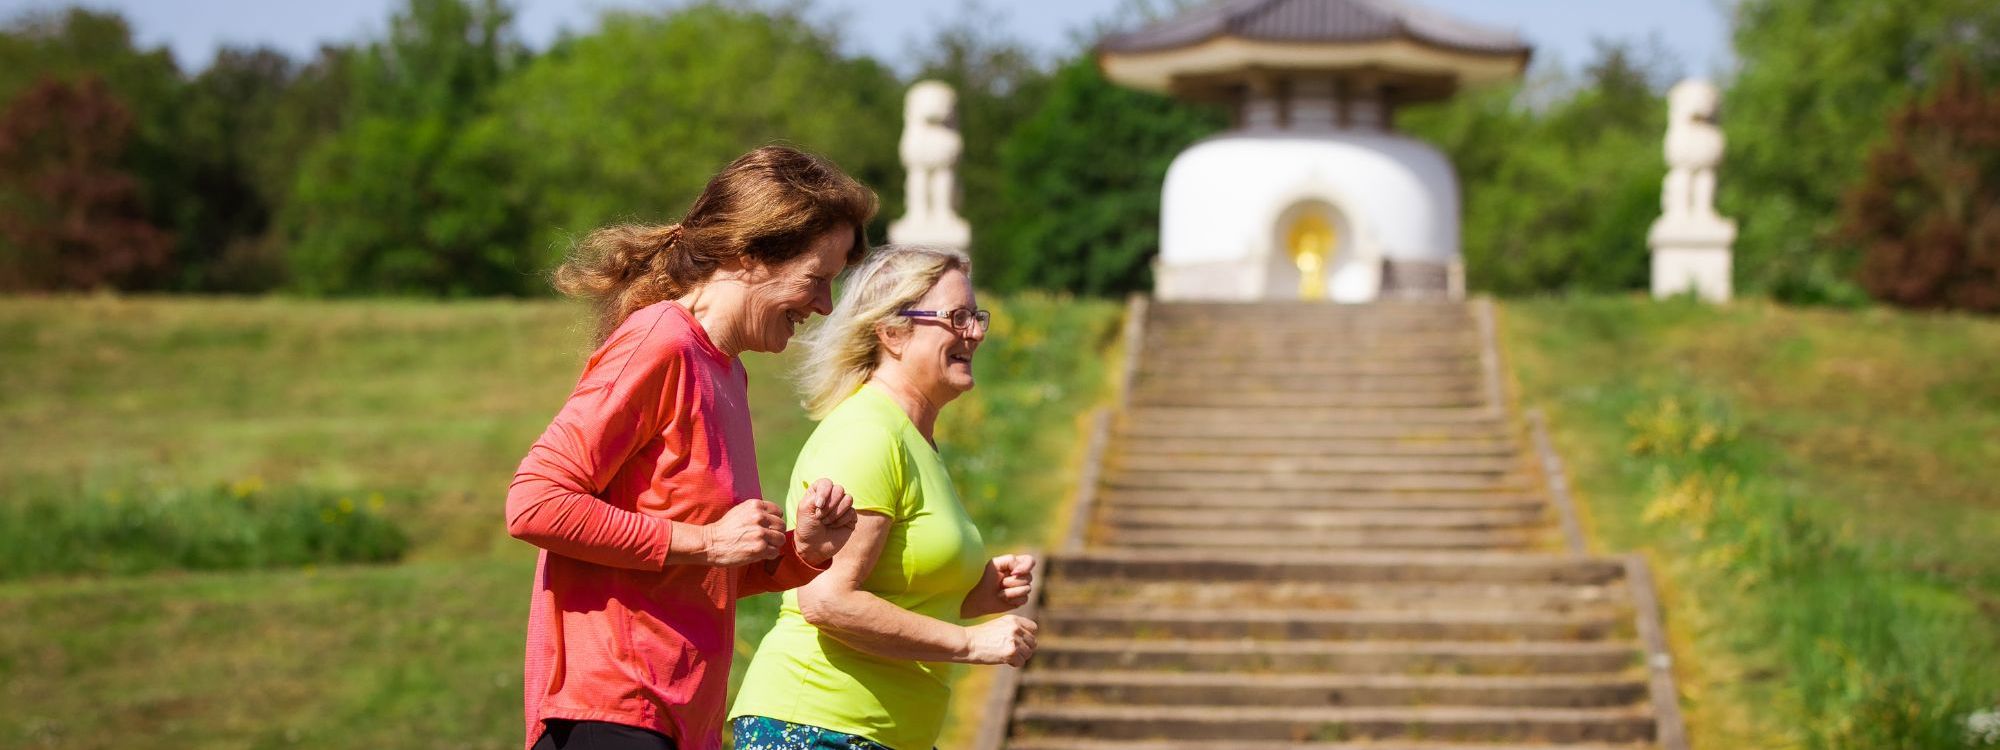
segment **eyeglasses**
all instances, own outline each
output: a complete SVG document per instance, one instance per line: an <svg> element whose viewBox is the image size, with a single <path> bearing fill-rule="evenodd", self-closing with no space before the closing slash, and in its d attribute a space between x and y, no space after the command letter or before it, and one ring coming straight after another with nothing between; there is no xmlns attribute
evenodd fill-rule
<svg viewBox="0 0 2000 750"><path fill-rule="evenodd" d="M954 330L967 331L975 319L981 330L986 330L990 324L990 311L982 309L977 310L962 308L948 310L905 310L898 312L902 317L940 319L946 321Z"/></svg>

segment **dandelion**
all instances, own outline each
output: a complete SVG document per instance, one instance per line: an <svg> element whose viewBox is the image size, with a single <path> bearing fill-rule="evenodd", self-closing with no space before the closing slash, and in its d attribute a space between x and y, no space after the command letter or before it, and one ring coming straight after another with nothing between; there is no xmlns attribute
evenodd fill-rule
<svg viewBox="0 0 2000 750"><path fill-rule="evenodd" d="M386 503L383 495L379 492L372 492L368 497L366 503L368 509L372 512L379 512L383 510Z"/></svg>
<svg viewBox="0 0 2000 750"><path fill-rule="evenodd" d="M350 515L356 511L356 505L350 497L343 496L338 499L337 506L341 515Z"/></svg>
<svg viewBox="0 0 2000 750"><path fill-rule="evenodd" d="M239 500L246 499L262 490L265 484L259 476L251 475L232 482L229 487L230 493Z"/></svg>

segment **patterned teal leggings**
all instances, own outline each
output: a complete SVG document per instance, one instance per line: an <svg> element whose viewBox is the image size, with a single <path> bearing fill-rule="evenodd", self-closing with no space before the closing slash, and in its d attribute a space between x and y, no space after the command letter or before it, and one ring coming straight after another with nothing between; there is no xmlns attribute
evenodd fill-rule
<svg viewBox="0 0 2000 750"><path fill-rule="evenodd" d="M741 716L732 720L735 750L890 750L886 746L861 736L842 733L807 725L790 723L781 720L758 716Z"/></svg>

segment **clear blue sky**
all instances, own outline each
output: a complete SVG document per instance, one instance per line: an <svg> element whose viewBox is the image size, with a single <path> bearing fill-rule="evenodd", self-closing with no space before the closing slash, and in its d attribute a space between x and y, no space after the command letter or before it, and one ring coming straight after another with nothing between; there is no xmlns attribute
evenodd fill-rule
<svg viewBox="0 0 2000 750"><path fill-rule="evenodd" d="M1415 0L1466 19L1516 29L1537 46L1538 62L1555 60L1572 67L1589 59L1593 37L1644 39L1655 35L1688 73L1722 74L1730 64L1726 8L1731 0ZM171 46L184 69L205 67L220 45L268 44L300 56L326 41L351 41L376 35L399 0L86 0L80 4L122 11L133 22L142 44ZM874 55L895 64L904 63L913 44L967 12L959 0L812 0L812 16L840 20L849 49ZM994 19L1001 30L1050 54L1066 49L1076 31L1115 15L1129 0L985 0L977 17ZM660 0L517 0L521 33L532 45L544 45L560 28L587 29L600 10L609 7L652 7L674 4ZM0 0L0 17L11 18L24 11L72 5L60 0Z"/></svg>

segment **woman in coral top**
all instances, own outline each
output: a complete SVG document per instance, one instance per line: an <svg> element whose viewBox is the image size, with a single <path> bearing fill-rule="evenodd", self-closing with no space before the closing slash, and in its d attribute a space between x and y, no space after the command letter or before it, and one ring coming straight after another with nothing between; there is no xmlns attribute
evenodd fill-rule
<svg viewBox="0 0 2000 750"><path fill-rule="evenodd" d="M679 224L662 227L623 225L598 230L585 238L555 276L561 291L597 302L599 345L566 403L517 469L506 506L510 534L541 548L529 619L525 669L526 744L534 750L719 748L738 597L801 586L821 572L852 531L856 519L844 491L824 479L812 484L792 531L759 485L742 351L782 351L801 321L831 311L831 280L866 251L864 228L876 209L875 195L823 159L775 145L742 156L713 178Z"/></svg>

